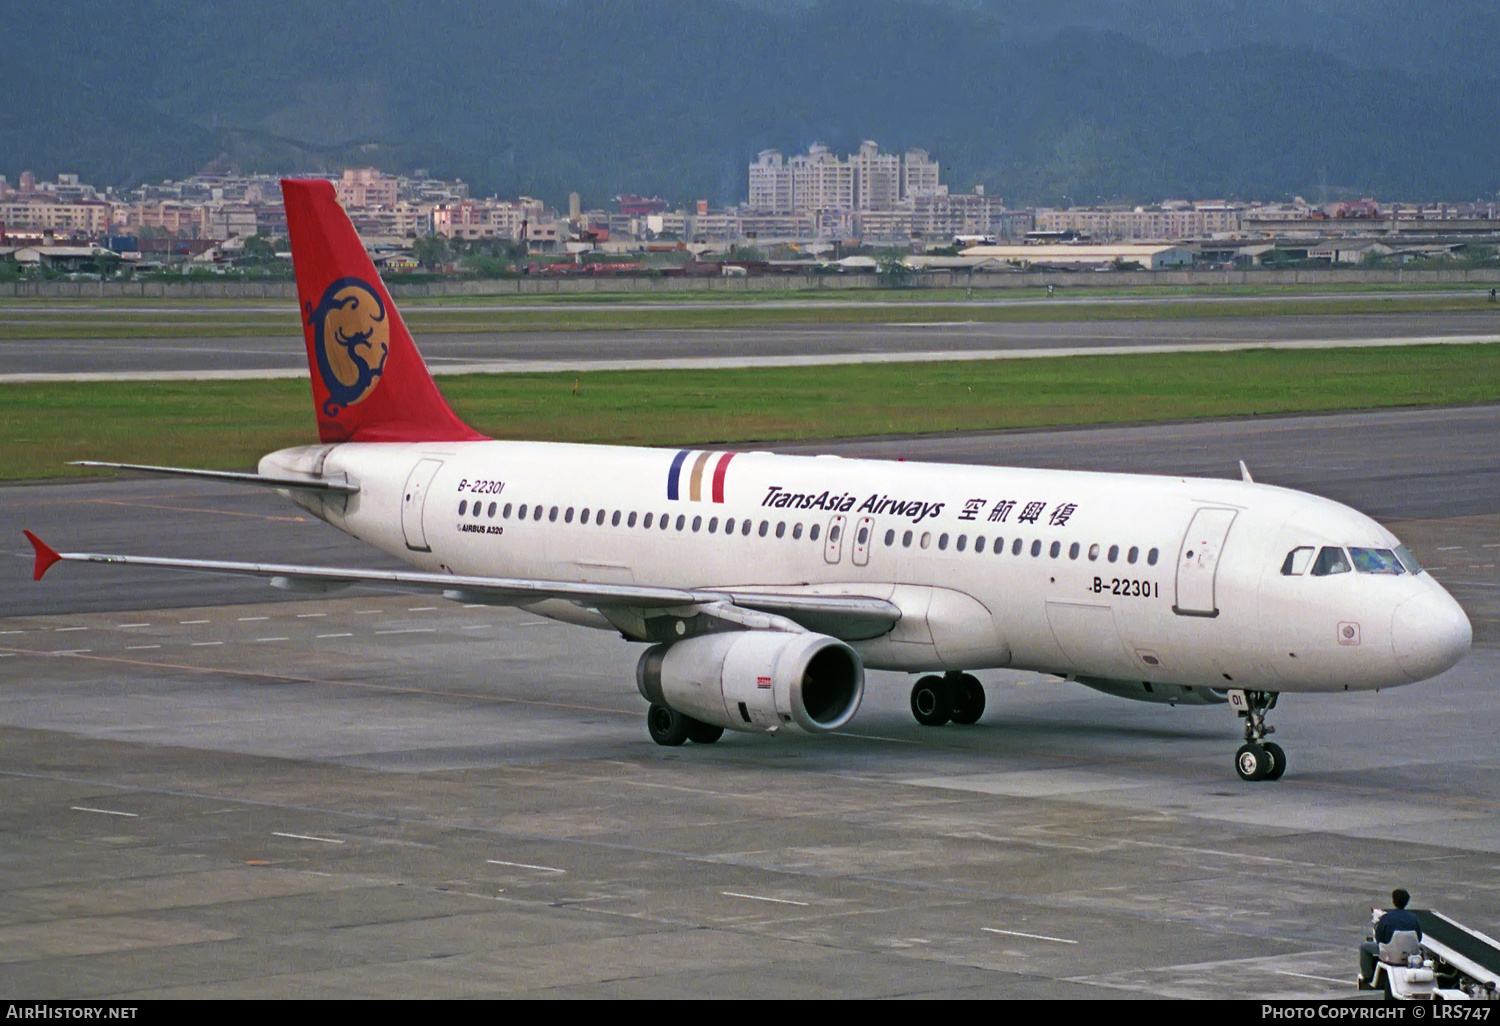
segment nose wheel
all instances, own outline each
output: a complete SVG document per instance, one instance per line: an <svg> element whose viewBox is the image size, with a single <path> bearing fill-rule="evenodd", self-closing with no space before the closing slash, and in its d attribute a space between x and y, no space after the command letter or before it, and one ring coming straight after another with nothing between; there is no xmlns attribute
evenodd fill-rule
<svg viewBox="0 0 1500 1026"><path fill-rule="evenodd" d="M1230 695L1231 703L1245 723L1245 742L1235 754L1235 768L1241 779L1247 781L1278 780L1287 767L1287 758L1283 749L1275 743L1266 740L1267 735L1273 733L1275 728L1265 723L1265 714L1275 707L1279 692L1232 691Z"/></svg>

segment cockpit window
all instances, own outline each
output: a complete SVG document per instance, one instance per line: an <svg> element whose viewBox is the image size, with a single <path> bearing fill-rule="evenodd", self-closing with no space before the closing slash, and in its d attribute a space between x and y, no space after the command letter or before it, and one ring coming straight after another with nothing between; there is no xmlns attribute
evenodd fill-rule
<svg viewBox="0 0 1500 1026"><path fill-rule="evenodd" d="M1296 547L1288 553L1281 568L1281 574L1285 576L1305 574L1316 550L1312 546Z"/></svg>
<svg viewBox="0 0 1500 1026"><path fill-rule="evenodd" d="M1382 549L1350 547L1349 554L1356 570L1363 573L1399 575L1405 572L1403 567L1392 550Z"/></svg>
<svg viewBox="0 0 1500 1026"><path fill-rule="evenodd" d="M1418 574L1423 572L1421 567L1406 546L1400 544L1395 551L1400 561L1411 574Z"/></svg>
<svg viewBox="0 0 1500 1026"><path fill-rule="evenodd" d="M1325 546L1320 550L1311 570L1312 576L1323 576L1350 572L1350 566L1341 548Z"/></svg>

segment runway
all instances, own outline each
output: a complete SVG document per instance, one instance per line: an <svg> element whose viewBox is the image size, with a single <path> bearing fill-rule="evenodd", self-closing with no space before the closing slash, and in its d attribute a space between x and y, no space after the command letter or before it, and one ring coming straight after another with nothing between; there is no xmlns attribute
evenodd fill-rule
<svg viewBox="0 0 1500 1026"><path fill-rule="evenodd" d="M1128 703L1030 673L984 673L990 708L976 727L923 729L910 720L905 676L873 673L865 703L848 733L815 738L730 736L712 747L658 748L647 739L632 674L638 645L524 614L373 591L294 601L254 583L63 565L33 586L20 526L36 527L62 548L374 565L380 558L268 495L196 483L126 479L0 488L0 535L10 540L0 585L0 981L24 997L627 996L1348 997L1370 906L1399 884L1424 904L1494 935L1500 930L1500 749L1500 571L1500 490L1493 453L1500 407L813 444L848 455L1235 476L1242 457L1261 481L1306 488L1368 509L1395 529L1471 614L1477 647L1438 681L1376 694L1285 697L1271 717L1292 764L1278 785L1240 783L1229 764L1239 733L1226 708L1172 709Z"/></svg>
<svg viewBox="0 0 1500 1026"><path fill-rule="evenodd" d="M1331 316L1300 315L1026 322L903 323L900 307L893 304L890 324L793 325L763 328L661 329L562 331L497 331L485 333L416 333L425 360L435 374L453 373L713 367L942 359L977 359L1094 353L1218 350L1264 346L1329 347L1431 343L1467 344L1500 341L1500 319L1491 311ZM211 377L298 377L306 374L306 360L300 336L229 336L188 338L0 339L0 382L121 379L193 380Z"/></svg>

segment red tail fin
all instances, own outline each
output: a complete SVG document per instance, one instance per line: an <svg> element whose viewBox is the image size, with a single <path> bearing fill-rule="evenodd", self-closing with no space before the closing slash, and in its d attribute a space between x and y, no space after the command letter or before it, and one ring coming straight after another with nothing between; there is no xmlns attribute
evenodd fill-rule
<svg viewBox="0 0 1500 1026"><path fill-rule="evenodd" d="M481 440L485 438L463 423L443 400L410 335L329 182L287 179L281 182L300 301L320 440L326 442L360 441L375 442L452 441Z"/></svg>

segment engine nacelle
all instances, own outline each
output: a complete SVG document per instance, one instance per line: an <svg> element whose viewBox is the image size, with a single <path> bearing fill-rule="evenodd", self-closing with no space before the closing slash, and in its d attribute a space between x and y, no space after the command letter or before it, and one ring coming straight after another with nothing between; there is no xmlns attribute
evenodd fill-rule
<svg viewBox="0 0 1500 1026"><path fill-rule="evenodd" d="M1079 676L1072 679L1095 690L1118 697L1141 701L1173 705L1210 705L1221 704L1227 701L1227 695L1218 689L1207 687L1154 683L1136 680L1121 680Z"/></svg>
<svg viewBox="0 0 1500 1026"><path fill-rule="evenodd" d="M847 724L859 708L864 692L864 668L856 652L846 643L827 635L754 630L699 635L670 645L655 645L643 654L637 666L638 689L647 700L707 723L740 731L772 731L794 724L813 733L835 730Z"/></svg>

